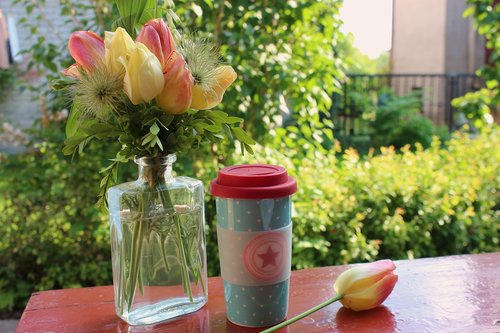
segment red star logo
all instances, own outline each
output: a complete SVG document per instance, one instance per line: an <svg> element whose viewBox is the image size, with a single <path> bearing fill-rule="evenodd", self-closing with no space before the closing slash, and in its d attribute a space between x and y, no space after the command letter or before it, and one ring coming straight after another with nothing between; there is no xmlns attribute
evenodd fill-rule
<svg viewBox="0 0 500 333"><path fill-rule="evenodd" d="M273 250L271 246L268 246L268 248L266 252L264 253L258 254L258 258L259 257L263 260L261 268L263 269L267 266L270 265L277 266L276 261L276 259L280 252L279 251L275 252L273 252Z"/></svg>

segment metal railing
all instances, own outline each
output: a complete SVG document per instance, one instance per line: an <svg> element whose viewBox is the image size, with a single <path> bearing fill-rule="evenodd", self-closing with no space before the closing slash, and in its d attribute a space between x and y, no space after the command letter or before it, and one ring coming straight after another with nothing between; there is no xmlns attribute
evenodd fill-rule
<svg viewBox="0 0 500 333"><path fill-rule="evenodd" d="M420 110L421 114L429 118L437 125L446 125L450 131L455 130L455 119L454 115L456 110L452 107L451 102L454 98L461 96L468 92L475 91L484 86L483 81L474 74L463 73L459 74L349 74L343 84L343 95L338 94L333 96L332 112L338 131L343 135L363 135L366 127L362 125L366 105L360 102L362 96L367 96L390 91L397 96L407 95L418 90L421 97Z"/></svg>

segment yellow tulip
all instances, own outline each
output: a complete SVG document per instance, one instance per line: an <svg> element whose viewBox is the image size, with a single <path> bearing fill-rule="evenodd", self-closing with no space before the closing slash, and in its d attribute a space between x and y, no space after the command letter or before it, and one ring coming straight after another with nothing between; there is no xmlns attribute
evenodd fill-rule
<svg viewBox="0 0 500 333"><path fill-rule="evenodd" d="M203 110L210 109L216 106L220 103L227 88L235 81L237 74L231 66L220 66L215 71L214 76L210 80L210 81L204 84L197 84L193 87L191 108L198 110Z"/></svg>
<svg viewBox="0 0 500 333"><path fill-rule="evenodd" d="M142 102L148 102L157 96L162 90L164 85L164 81L162 67L156 56L143 44L137 43L135 48L126 56L119 57L118 61L122 64L125 69L124 84L124 90L133 104L136 105Z"/></svg>
<svg viewBox="0 0 500 333"><path fill-rule="evenodd" d="M381 304L389 295L392 291L399 277L393 272L396 267L391 260L381 260L376 262L361 265L348 270L342 273L335 282L334 289L337 294L342 296L340 302L347 308L357 311L366 310L374 308Z"/></svg>
<svg viewBox="0 0 500 333"><path fill-rule="evenodd" d="M113 73L118 73L123 72L124 68L123 66L123 62L120 58L129 56L132 51L136 48L136 43L132 39L125 29L118 27L115 32L105 31L105 38L104 42L105 46L105 63L108 69Z"/></svg>
<svg viewBox="0 0 500 333"><path fill-rule="evenodd" d="M190 72L182 55L176 51L173 51L166 62L164 78L165 84L162 91L156 98L157 103L167 114L181 114L187 111L191 104L194 80Z"/></svg>

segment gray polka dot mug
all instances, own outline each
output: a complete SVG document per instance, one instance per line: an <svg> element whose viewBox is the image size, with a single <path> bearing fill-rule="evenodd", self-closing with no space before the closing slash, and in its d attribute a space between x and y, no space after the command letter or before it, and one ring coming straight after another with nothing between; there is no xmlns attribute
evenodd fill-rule
<svg viewBox="0 0 500 333"><path fill-rule="evenodd" d="M210 191L216 197L217 217L217 231L221 273L223 279L228 320L238 325L250 327L260 327L271 326L284 320L287 315L288 305L289 282L291 267L291 238L292 234L291 211L291 195L297 191L296 182L283 167L272 165L255 164L226 167L219 171L218 176L211 184Z"/></svg>

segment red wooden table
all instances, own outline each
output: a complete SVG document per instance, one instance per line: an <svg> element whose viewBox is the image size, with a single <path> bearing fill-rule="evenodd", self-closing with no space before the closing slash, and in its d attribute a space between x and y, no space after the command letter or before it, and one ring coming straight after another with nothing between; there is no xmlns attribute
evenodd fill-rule
<svg viewBox="0 0 500 333"><path fill-rule="evenodd" d="M343 308L337 303L323 309L280 331L281 332L460 332L487 333L500 332L500 253L443 257L396 262L399 279L393 292L382 306L369 311L355 313ZM114 315L113 291L111 286L47 291L33 294L24 312L17 329L19 333L55 332L81 333L86 332L115 333L148 332L212 332L256 332L260 330L239 327L226 320L222 278L209 278L209 303L197 312L172 321L150 326L129 326ZM334 279L349 266L334 266L292 272L289 316L293 316L333 296L332 286Z"/></svg>

